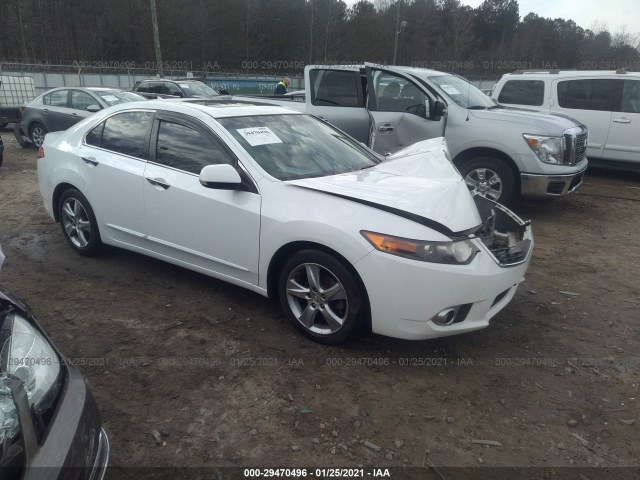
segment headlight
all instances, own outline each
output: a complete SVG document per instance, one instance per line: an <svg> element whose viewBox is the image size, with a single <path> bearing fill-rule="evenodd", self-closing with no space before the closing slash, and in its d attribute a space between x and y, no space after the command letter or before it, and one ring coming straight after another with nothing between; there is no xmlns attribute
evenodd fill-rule
<svg viewBox="0 0 640 480"><path fill-rule="evenodd" d="M19 428L16 409L10 392L7 386L7 374L19 378L23 383L27 396L29 404L37 414L41 414L47 410L55 399L60 386L60 361L55 351L46 339L24 318L14 309L7 314L0 330L0 446L7 440L11 440Z"/></svg>
<svg viewBox="0 0 640 480"><path fill-rule="evenodd" d="M523 134L525 140L529 146L536 154L541 161L551 164L563 164L564 137L553 137Z"/></svg>
<svg viewBox="0 0 640 480"><path fill-rule="evenodd" d="M463 265L471 262L478 252L476 246L469 240L434 242L408 239L387 235L365 231L360 232L377 250L399 256L416 260L434 263L453 264Z"/></svg>

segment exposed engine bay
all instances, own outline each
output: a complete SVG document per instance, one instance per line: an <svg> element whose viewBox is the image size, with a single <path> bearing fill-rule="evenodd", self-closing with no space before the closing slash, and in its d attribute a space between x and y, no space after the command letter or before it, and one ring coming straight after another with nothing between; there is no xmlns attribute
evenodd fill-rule
<svg viewBox="0 0 640 480"><path fill-rule="evenodd" d="M491 252L498 263L502 266L514 265L526 260L532 244L526 233L530 228L531 221L523 221L502 205L479 195L475 195L474 199L482 220L480 227L476 230L475 234Z"/></svg>

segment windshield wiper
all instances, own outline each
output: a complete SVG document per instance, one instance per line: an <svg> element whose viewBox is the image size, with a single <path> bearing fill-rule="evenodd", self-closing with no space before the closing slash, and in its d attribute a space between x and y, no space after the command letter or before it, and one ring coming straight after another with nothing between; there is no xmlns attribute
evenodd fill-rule
<svg viewBox="0 0 640 480"><path fill-rule="evenodd" d="M487 109L487 107L485 106L479 105L475 105L473 106L469 106L468 109L471 110L480 110Z"/></svg>

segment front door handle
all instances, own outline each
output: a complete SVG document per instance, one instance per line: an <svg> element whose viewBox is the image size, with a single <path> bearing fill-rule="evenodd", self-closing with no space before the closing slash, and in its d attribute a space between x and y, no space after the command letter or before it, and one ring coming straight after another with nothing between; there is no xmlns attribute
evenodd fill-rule
<svg viewBox="0 0 640 480"><path fill-rule="evenodd" d="M164 179L156 177L157 178L152 178L146 177L146 180L153 185L161 188L165 190L169 188L170 186Z"/></svg>
<svg viewBox="0 0 640 480"><path fill-rule="evenodd" d="M618 123L625 123L623 124L631 123L631 120L627 118L623 117L621 118L617 118L613 119L613 122Z"/></svg>
<svg viewBox="0 0 640 480"><path fill-rule="evenodd" d="M82 157L82 160L86 163L95 167L96 166L98 166L99 162L93 157Z"/></svg>
<svg viewBox="0 0 640 480"><path fill-rule="evenodd" d="M389 133L394 131L394 127L389 123L383 123L385 124L380 124L378 127L378 131L382 133Z"/></svg>

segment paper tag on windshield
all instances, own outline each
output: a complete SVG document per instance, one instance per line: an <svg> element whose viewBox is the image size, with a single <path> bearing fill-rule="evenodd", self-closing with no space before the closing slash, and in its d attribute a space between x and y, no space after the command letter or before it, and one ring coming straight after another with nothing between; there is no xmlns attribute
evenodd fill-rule
<svg viewBox="0 0 640 480"><path fill-rule="evenodd" d="M271 144L282 143L281 139L267 127L255 127L251 128L236 129L247 141L251 146L255 146Z"/></svg>
<svg viewBox="0 0 640 480"><path fill-rule="evenodd" d="M456 95L461 93L454 87L450 85L443 84L441 87L447 94L452 95Z"/></svg>
<svg viewBox="0 0 640 480"><path fill-rule="evenodd" d="M110 102L117 102L118 100L118 98L112 95L106 95L102 97L105 101Z"/></svg>

